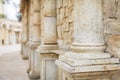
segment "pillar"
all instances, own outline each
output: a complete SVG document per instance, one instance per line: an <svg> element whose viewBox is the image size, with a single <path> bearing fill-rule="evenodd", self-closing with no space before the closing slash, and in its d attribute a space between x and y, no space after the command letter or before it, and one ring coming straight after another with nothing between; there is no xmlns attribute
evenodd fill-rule
<svg viewBox="0 0 120 80"><path fill-rule="evenodd" d="M26 0L25 3L26 1L25 5L26 3L25 7L22 19L22 24L23 22L22 28L22 58L24 59L28 59L27 45L26 45L28 41L28 2ZM21 33L21 32L19 32L19 36ZM20 35L19 37L21 37Z"/></svg>
<svg viewBox="0 0 120 80"><path fill-rule="evenodd" d="M59 57L59 60L56 61L56 63L61 69L62 67L63 72L65 75L65 80L110 80L110 77L117 72L120 68L120 63L118 59L117 58L113 58L109 53L105 53L105 45L103 37L103 23L102 0L74 0L74 40L71 47L71 51L64 54Z"/></svg>
<svg viewBox="0 0 120 80"><path fill-rule="evenodd" d="M5 31L6 34L5 43L5 45L9 45L9 32L7 27L6 25L6 31L5 29L6 33Z"/></svg>
<svg viewBox="0 0 120 80"><path fill-rule="evenodd" d="M35 51L40 44L40 0L34 0L36 1L32 1L32 8L33 6L32 12L33 16L32 17L32 22L33 26L31 27L32 37L30 48L30 52L29 56L30 66L29 77L32 79L39 79L40 77L40 73L39 69L40 71L39 65L40 67L40 64L39 60L40 62L40 57L39 56Z"/></svg>
<svg viewBox="0 0 120 80"><path fill-rule="evenodd" d="M11 39L12 45L16 44L16 38L15 31L13 29L11 32Z"/></svg>
<svg viewBox="0 0 120 80"><path fill-rule="evenodd" d="M57 80L57 75L58 77L57 73L58 71L56 70L58 70L56 65L55 64L55 60L57 59L58 55L53 52L52 50L56 50L57 48L57 41L56 26L56 0L41 0L41 11L42 9L41 14L41 32L42 30L41 35L41 44L36 51L36 53L40 54L40 79L43 80Z"/></svg>
<svg viewBox="0 0 120 80"><path fill-rule="evenodd" d="M32 30L31 32L32 28L31 30L32 26L32 15L33 17L32 11L32 7L31 2L32 4L31 0L29 0L28 3L28 41L26 45L27 46L26 50L27 48L28 58L28 63L27 72L28 74L31 68L30 63L31 65L31 62L30 59L31 61L30 56L30 47L32 39Z"/></svg>

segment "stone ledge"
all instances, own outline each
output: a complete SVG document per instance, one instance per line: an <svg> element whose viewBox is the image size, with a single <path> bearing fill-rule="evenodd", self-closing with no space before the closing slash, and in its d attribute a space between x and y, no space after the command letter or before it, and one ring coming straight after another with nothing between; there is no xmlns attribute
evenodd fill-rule
<svg viewBox="0 0 120 80"><path fill-rule="evenodd" d="M38 51L36 52L42 54L47 53L45 54L49 53L47 54L53 54L62 55L66 53L66 51L62 50L41 50L37 49L36 51Z"/></svg>
<svg viewBox="0 0 120 80"><path fill-rule="evenodd" d="M77 73L90 72L100 72L104 71L102 72L107 71L116 71L120 70L120 64L115 64L111 65L113 64L105 65L98 65L84 66L76 66L74 67L62 61L58 60L56 60L56 64L60 67L66 70L67 72L72 73Z"/></svg>
<svg viewBox="0 0 120 80"><path fill-rule="evenodd" d="M64 54L65 57L74 59L79 60L83 59L81 60L85 59L89 60L87 59L102 59L111 58L111 55L108 53L103 53L105 52L99 53L100 52L88 53L90 52L86 53L80 53L70 52L66 52L68 53Z"/></svg>
<svg viewBox="0 0 120 80"><path fill-rule="evenodd" d="M58 49L58 45L54 45L50 44L52 45L40 45L38 48L38 50L57 50Z"/></svg>
<svg viewBox="0 0 120 80"><path fill-rule="evenodd" d="M92 60L90 59L86 60L88 59L84 60L79 60L68 58L64 56L61 55L59 58L59 60L64 61L62 62L67 62L69 65L74 66L87 66L96 65L100 65L105 64L103 65L110 64L116 64L120 63L119 61L120 60L116 58L102 59L98 59Z"/></svg>

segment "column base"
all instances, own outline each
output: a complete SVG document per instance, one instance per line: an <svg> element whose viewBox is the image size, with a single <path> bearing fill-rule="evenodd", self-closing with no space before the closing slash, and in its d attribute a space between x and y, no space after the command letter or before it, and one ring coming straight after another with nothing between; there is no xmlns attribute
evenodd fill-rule
<svg viewBox="0 0 120 80"><path fill-rule="evenodd" d="M22 59L24 60L28 60L28 57L27 56L23 56L22 54Z"/></svg>
<svg viewBox="0 0 120 80"><path fill-rule="evenodd" d="M29 74L28 74L30 79L40 79L40 74L38 72L38 74L31 71L30 70Z"/></svg>
<svg viewBox="0 0 120 80"><path fill-rule="evenodd" d="M22 59L27 60L28 58L27 46L25 45L23 45L23 50Z"/></svg>
<svg viewBox="0 0 120 80"><path fill-rule="evenodd" d="M22 42L22 46L21 44L22 48L21 53L22 51L21 56L22 54L22 59L26 59L24 60L28 59L28 51L27 53L28 49L27 51L27 45L29 42L27 44L27 41Z"/></svg>
<svg viewBox="0 0 120 80"><path fill-rule="evenodd" d="M31 41L28 41L26 44L26 48L28 55L28 61L29 59L29 55L31 51L30 52L30 47ZM27 70L26 69L27 73L29 73L31 69L30 68L30 63L28 63Z"/></svg>
<svg viewBox="0 0 120 80"><path fill-rule="evenodd" d="M56 61L56 64L63 70L64 74L66 74L65 80L109 80L110 78L111 77L120 70L120 63L119 59L111 57L111 55L107 53L78 53L72 52L68 52L65 54L60 56L59 58L60 59Z"/></svg>
<svg viewBox="0 0 120 80"><path fill-rule="evenodd" d="M31 69L29 68L27 68L26 72L27 70L27 73L29 73Z"/></svg>
<svg viewBox="0 0 120 80"><path fill-rule="evenodd" d="M57 54L52 51L57 49L57 45L40 45L38 49L36 50L37 52L40 56L40 74L41 80L57 80L58 78L58 70L57 72L58 68L55 63L55 60L58 59L58 54Z"/></svg>
<svg viewBox="0 0 120 80"><path fill-rule="evenodd" d="M112 71L98 72L92 72L78 73L69 73L65 71L63 71L64 73L64 80L110 80L111 76L115 74L117 71Z"/></svg>

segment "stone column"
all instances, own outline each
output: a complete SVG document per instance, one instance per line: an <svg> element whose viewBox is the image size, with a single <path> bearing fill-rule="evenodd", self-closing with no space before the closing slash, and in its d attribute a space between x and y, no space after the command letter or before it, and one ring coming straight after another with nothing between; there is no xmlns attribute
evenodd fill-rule
<svg viewBox="0 0 120 80"><path fill-rule="evenodd" d="M23 23L22 34L22 58L24 59L28 59L28 57L27 46L26 45L28 41L28 5L27 0L25 4L27 4L25 6L24 13L22 19L23 17L22 21ZM20 33L21 33L21 32L20 31Z"/></svg>
<svg viewBox="0 0 120 80"><path fill-rule="evenodd" d="M16 31L12 30L11 35L11 39L12 45L16 44L16 37L15 32Z"/></svg>
<svg viewBox="0 0 120 80"><path fill-rule="evenodd" d="M32 37L32 30L31 32L32 28L31 30L32 24L32 15L33 17L32 11L32 7L31 2L32 4L31 0L29 0L28 3L28 41L26 45L27 46L28 60L28 64L27 73L29 73L30 69L31 66L29 65L31 64L30 57L30 48Z"/></svg>
<svg viewBox="0 0 120 80"><path fill-rule="evenodd" d="M32 23L33 25L31 29L32 34L32 38L30 47L30 51L31 51L29 55L30 55L29 58L30 64L30 68L29 77L32 79L39 79L40 77L40 70L39 72L40 68L39 70L40 61L39 63L40 59L39 56L35 51L40 44L40 0L34 0L36 1L33 0L32 3L32 7L33 7L32 11L33 15L32 20L33 18Z"/></svg>
<svg viewBox="0 0 120 80"><path fill-rule="evenodd" d="M12 43L11 38L11 30L9 30L9 45L13 44Z"/></svg>
<svg viewBox="0 0 120 80"><path fill-rule="evenodd" d="M9 32L7 26L6 27L6 37L5 41L6 45L9 45Z"/></svg>
<svg viewBox="0 0 120 80"><path fill-rule="evenodd" d="M57 58L57 54L56 54L51 50L56 50L57 48L57 41L56 26L56 0L42 0L41 3L42 4L41 7L41 31L42 31L41 34L41 44L36 51L39 55L40 53L40 76L41 80L57 80L57 66L55 65L55 61Z"/></svg>
<svg viewBox="0 0 120 80"><path fill-rule="evenodd" d="M56 61L56 64L61 68L62 68L65 75L65 80L110 80L110 77L117 72L120 68L120 63L118 59L117 58L113 58L109 53L105 53L104 50L105 50L105 46L103 36L103 23L102 6L102 0L74 0L74 40L71 47L71 51L59 57L59 60Z"/></svg>

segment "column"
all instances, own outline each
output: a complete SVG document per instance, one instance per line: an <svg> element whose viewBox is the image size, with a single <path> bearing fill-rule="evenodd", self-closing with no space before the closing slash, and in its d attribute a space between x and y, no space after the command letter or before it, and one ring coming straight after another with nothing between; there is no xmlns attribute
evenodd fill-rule
<svg viewBox="0 0 120 80"><path fill-rule="evenodd" d="M39 65L40 67L40 63L39 60L40 62L40 57L39 56L35 51L40 44L40 0L34 0L36 1L33 0L31 4L33 5L31 5L33 9L32 10L32 15L33 13L32 20L32 25L34 26L31 27L32 37L30 48L30 52L29 56L30 66L29 77L32 79L39 79L40 77L40 73L39 69L40 71Z"/></svg>
<svg viewBox="0 0 120 80"><path fill-rule="evenodd" d="M27 46L28 60L28 65L27 72L28 74L31 68L30 63L31 65L30 52L30 48L32 37L32 30L31 32L32 28L31 30L32 26L32 15L33 17L32 11L32 7L31 2L32 4L31 0L30 0L26 3L28 3L28 41L26 45Z"/></svg>
<svg viewBox="0 0 120 80"><path fill-rule="evenodd" d="M28 57L27 46L26 45L28 41L28 3L29 2L25 1L25 5L26 3L25 8L23 12L22 23L23 24L22 27L22 58L24 59L28 59Z"/></svg>
<svg viewBox="0 0 120 80"><path fill-rule="evenodd" d="M40 76L41 80L55 80L59 79L56 77L58 77L57 72L58 72L57 70L57 66L55 64L55 60L57 59L58 55L53 52L52 50L56 50L57 48L57 41L56 26L56 0L41 0L41 11L42 9L41 14L41 32L42 30L41 35L41 44L36 51L39 55L40 53Z"/></svg>
<svg viewBox="0 0 120 80"><path fill-rule="evenodd" d="M110 77L117 72L120 68L120 63L118 59L117 58L113 58L109 53L104 53L106 45L105 47L103 36L103 22L102 5L102 0L74 0L74 40L71 47L71 51L64 54L59 57L59 60L56 61L56 63L63 71L65 75L65 80L110 80Z"/></svg>
<svg viewBox="0 0 120 80"><path fill-rule="evenodd" d="M9 45L9 34L8 29L6 24L6 28L5 33L6 34L5 39L5 45Z"/></svg>
<svg viewBox="0 0 120 80"><path fill-rule="evenodd" d="M12 36L11 30L9 30L9 45L13 44L12 43L11 38L11 34Z"/></svg>

